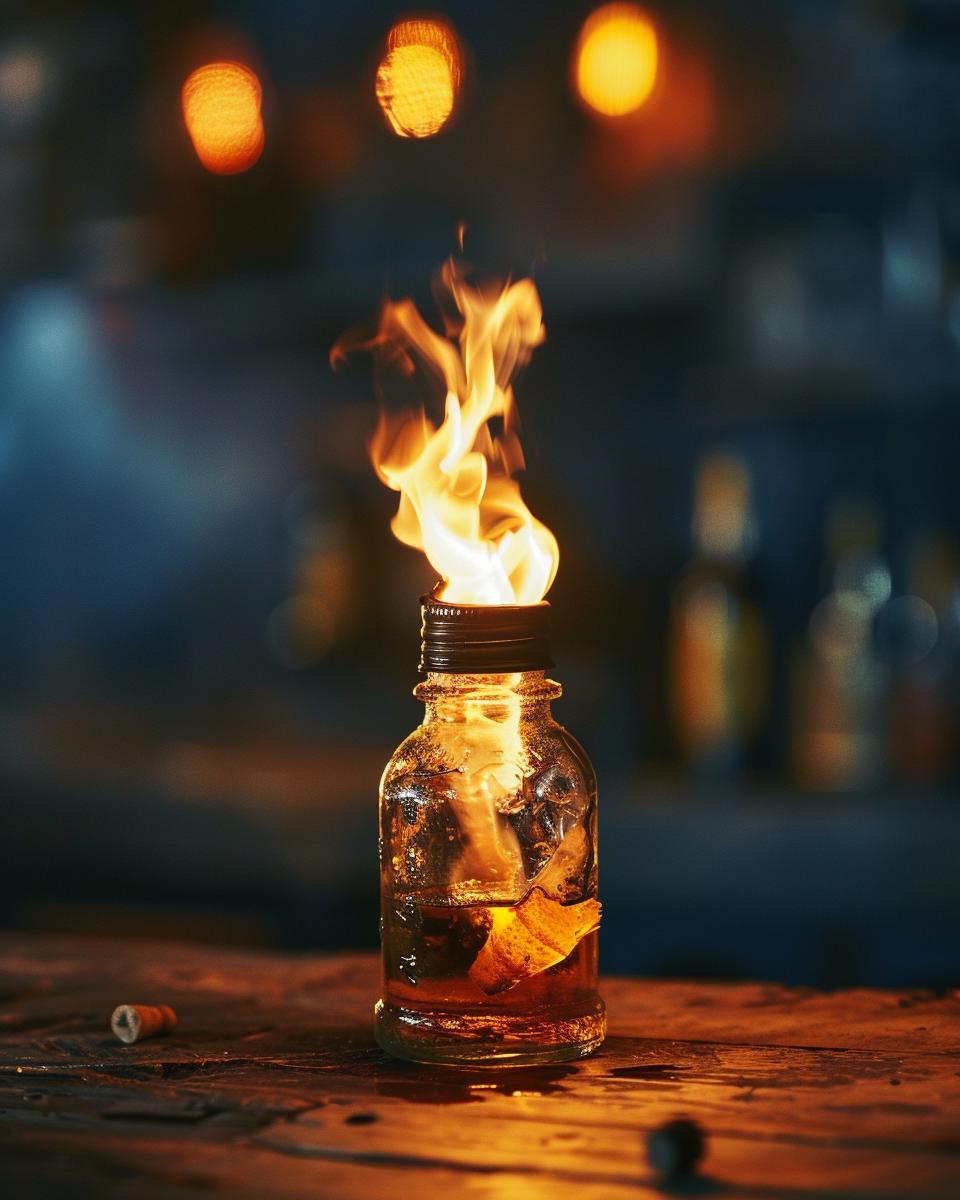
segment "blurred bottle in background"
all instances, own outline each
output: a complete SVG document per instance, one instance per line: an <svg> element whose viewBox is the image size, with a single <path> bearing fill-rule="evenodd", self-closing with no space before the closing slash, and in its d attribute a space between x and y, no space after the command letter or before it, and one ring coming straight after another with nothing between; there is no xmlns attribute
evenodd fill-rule
<svg viewBox="0 0 960 1200"><path fill-rule="evenodd" d="M669 699L673 729L685 761L699 778L721 779L735 776L742 766L745 747L758 728L767 705L769 680L769 651L767 630L759 610L749 597L746 569L757 538L751 503L751 480L746 466L737 455L724 451L711 451L701 459L696 469L692 526L693 556L673 595L668 651Z"/></svg>
<svg viewBox="0 0 960 1200"><path fill-rule="evenodd" d="M889 748L891 777L902 784L927 788L947 780L951 771L957 732L957 670L960 645L960 556L956 543L938 530L924 530L913 537L909 555L909 593L892 600L879 616L879 645L891 668Z"/></svg>
<svg viewBox="0 0 960 1200"><path fill-rule="evenodd" d="M268 643L275 658L285 666L298 668L315 666L340 650L348 648L356 631L356 597L359 592L362 564L358 562L356 550L358 540L345 492L329 481L325 487L313 481L301 483L287 499L285 514L288 537L290 595L273 611L268 624Z"/></svg>
<svg viewBox="0 0 960 1200"><path fill-rule="evenodd" d="M886 672L873 644L875 618L889 599L891 591L890 571L881 551L882 516L873 501L845 497L833 503L828 513L825 535L824 569L830 589L811 614L807 640L796 656L792 678L790 768L797 785L817 791L855 791L879 784L885 773L885 726Z"/></svg>

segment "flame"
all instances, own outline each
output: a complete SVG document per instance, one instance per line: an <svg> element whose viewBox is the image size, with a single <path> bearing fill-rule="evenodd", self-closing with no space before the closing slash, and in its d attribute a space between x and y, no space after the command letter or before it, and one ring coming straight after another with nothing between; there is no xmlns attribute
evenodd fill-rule
<svg viewBox="0 0 960 1200"><path fill-rule="evenodd" d="M599 8L588 17L582 28L575 52L575 77L577 89L585 103L603 116L618 117L635 111L649 98L656 80L658 67L658 40L653 24L641 10L632 4L614 3Z"/></svg>
<svg viewBox="0 0 960 1200"><path fill-rule="evenodd" d="M262 87L256 75L250 68L235 62L214 62L201 67L191 73L183 84L181 98L184 120L195 150L202 164L212 173L227 175L240 173L252 167L261 156L264 146L264 129L261 114Z"/></svg>
<svg viewBox="0 0 960 1200"><path fill-rule="evenodd" d="M374 345L388 352L407 374L413 373L415 356L441 375L446 391L443 422L437 427L423 410L392 415L383 412L369 447L378 478L402 497L391 528L401 542L423 551L444 582L439 596L455 604L533 604L542 599L555 578L560 553L554 535L527 508L513 473L524 466L510 378L544 339L541 303L533 281L525 278L492 291L468 285L452 259L442 269L440 280L460 315L446 337L428 325L410 299L385 303ZM350 346L342 340L333 350L333 361ZM502 432L494 434L489 423L502 418Z"/></svg>
<svg viewBox="0 0 960 1200"><path fill-rule="evenodd" d="M399 137L427 138L440 131L452 114L458 95L462 66L462 56L456 32L446 23L429 18L400 21L391 29L387 39L387 52L378 68L375 87L378 101L392 129Z"/></svg>

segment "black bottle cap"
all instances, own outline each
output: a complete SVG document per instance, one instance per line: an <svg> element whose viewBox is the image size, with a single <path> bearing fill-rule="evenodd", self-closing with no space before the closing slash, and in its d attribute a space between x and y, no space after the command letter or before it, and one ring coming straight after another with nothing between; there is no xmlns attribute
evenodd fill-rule
<svg viewBox="0 0 960 1200"><path fill-rule="evenodd" d="M543 601L529 605L468 605L444 602L431 594L421 597L422 631L420 672L479 674L494 674L547 669L553 665L549 643L549 602Z"/></svg>

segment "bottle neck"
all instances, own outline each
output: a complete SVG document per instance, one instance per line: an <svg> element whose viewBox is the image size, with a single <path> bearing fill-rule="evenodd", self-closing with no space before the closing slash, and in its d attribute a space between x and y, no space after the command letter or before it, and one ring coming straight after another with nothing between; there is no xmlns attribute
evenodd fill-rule
<svg viewBox="0 0 960 1200"><path fill-rule="evenodd" d="M425 720L461 720L473 713L501 719L510 712L524 717L535 716L550 717L550 703L562 694L562 685L546 677L544 669L505 674L467 674L431 672L414 689L414 695L424 702L426 709Z"/></svg>

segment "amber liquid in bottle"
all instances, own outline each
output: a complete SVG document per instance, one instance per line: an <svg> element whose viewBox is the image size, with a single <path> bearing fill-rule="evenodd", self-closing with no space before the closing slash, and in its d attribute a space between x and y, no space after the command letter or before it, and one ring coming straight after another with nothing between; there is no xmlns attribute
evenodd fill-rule
<svg viewBox="0 0 960 1200"><path fill-rule="evenodd" d="M603 1024L596 993L597 961L597 931L587 934L563 961L497 995L487 996L472 984L466 971L483 942L482 923L486 913L483 907L424 906L419 910L422 923L422 956L416 984L398 963L384 967L384 1014L401 1013L406 1039L400 1050L415 1056L418 1050L430 1061L484 1061L527 1063L567 1059L588 1053L602 1041ZM436 1045L436 1033L452 1035L456 1048ZM477 1040L472 1048L460 1045L467 1036ZM389 941L395 934L385 926L384 937Z"/></svg>
<svg viewBox="0 0 960 1200"><path fill-rule="evenodd" d="M426 704L426 720L399 748L384 773L380 797L383 983L376 1024L379 1043L394 1055L425 1062L518 1065L578 1058L599 1046L605 1031L604 1007L597 991L597 943L596 782L582 747L551 717L550 702L561 690L539 670L494 675L430 674L415 692Z"/></svg>

